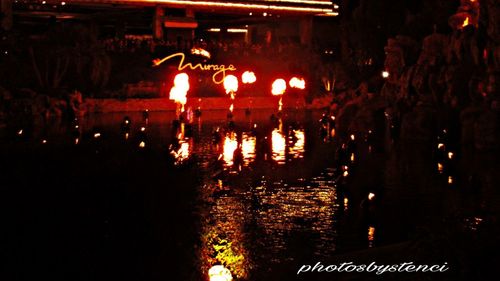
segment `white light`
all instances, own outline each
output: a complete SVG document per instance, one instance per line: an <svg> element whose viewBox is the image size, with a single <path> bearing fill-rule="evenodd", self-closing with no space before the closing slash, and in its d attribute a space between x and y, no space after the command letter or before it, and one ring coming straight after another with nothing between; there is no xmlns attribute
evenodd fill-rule
<svg viewBox="0 0 500 281"><path fill-rule="evenodd" d="M64 5L62 6L66 5L66 2L61 2L61 5Z"/></svg>
<svg viewBox="0 0 500 281"><path fill-rule="evenodd" d="M265 13L264 11L263 16L266 17L267 15L266 11Z"/></svg>
<svg viewBox="0 0 500 281"><path fill-rule="evenodd" d="M221 265L215 265L209 269L208 276L209 274L209 280L212 281L232 281L233 279L231 273L228 269Z"/></svg>
<svg viewBox="0 0 500 281"><path fill-rule="evenodd" d="M248 31L247 29L231 28L226 30L228 31L226 32L233 33L247 33Z"/></svg>
<svg viewBox="0 0 500 281"><path fill-rule="evenodd" d="M374 199L375 198L375 194L373 193L369 193L368 198L370 201Z"/></svg>
<svg viewBox="0 0 500 281"><path fill-rule="evenodd" d="M391 74L387 71L382 71L382 77L384 78L388 78L390 75Z"/></svg>
<svg viewBox="0 0 500 281"><path fill-rule="evenodd" d="M219 28L211 28L207 30L210 32L220 32L221 29Z"/></svg>

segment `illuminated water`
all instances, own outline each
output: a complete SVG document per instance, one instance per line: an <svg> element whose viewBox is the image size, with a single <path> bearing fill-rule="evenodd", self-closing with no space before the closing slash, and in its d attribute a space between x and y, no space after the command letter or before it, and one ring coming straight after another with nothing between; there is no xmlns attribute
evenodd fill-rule
<svg viewBox="0 0 500 281"><path fill-rule="evenodd" d="M2 150L1 159L5 214L10 214L5 222L7 251L13 253L10 268L22 280L49 274L53 279L110 280L205 280L210 267L222 262L238 280L283 280L293 277L301 264L328 260L335 256L413 239L424 229L442 228L443 221L452 220L465 233L478 231L498 209L498 193L494 187L498 181L493 154L465 153L453 152L456 159L438 158L432 144L408 143L393 145L382 133L376 143L367 143L359 136L354 154L349 154L347 166L343 167L336 152L340 145L340 139L326 140L319 135L319 112L290 111L282 119L282 123L270 119L271 111L259 111L247 116L242 111L235 114L235 130L229 133L226 112L204 112L201 118L194 120L192 127L172 134L173 113L150 113L147 121L139 114L131 114L132 127L126 132L120 129L125 114L97 115L79 120L78 127L56 120L49 123L18 124L2 131ZM219 141L214 142L214 130L221 131ZM181 136L180 142L173 144L173 136ZM327 274L322 280L330 280Z"/></svg>

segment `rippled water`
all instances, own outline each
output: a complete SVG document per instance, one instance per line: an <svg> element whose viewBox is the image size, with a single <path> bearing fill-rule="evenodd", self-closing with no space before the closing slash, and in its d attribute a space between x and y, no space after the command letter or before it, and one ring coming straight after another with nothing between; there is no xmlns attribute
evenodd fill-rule
<svg viewBox="0 0 500 281"><path fill-rule="evenodd" d="M364 136L358 136L357 146L342 163L337 150L341 144L338 138L326 140L319 135L319 112L289 111L280 121L270 117L271 111L255 111L250 116L238 111L234 117L234 130L229 130L225 112L206 112L191 125L172 133L173 113L150 113L147 120L140 114L132 114L130 131L119 130L125 114L112 114L91 116L69 126L64 121L17 125L1 133L9 151L3 151L4 159L13 163L10 178L24 183L29 191L16 198L40 193L31 189L37 179L23 179L18 169L28 162L27 171L58 188L62 202L45 195L60 212L55 220L71 220L79 231L82 221L88 226L79 237L69 240L82 245L110 243L118 248L129 249L129 240L140 241L131 253L120 254L114 251L82 246L81 251L118 260L135 270L133 276L144 279L164 278L170 274L164 264L181 264L179 278L183 280L198 280L205 277L213 265L223 263L238 280L274 280L271 273L282 272L287 276L294 276L298 264L328 259L337 254L377 247L410 239L420 225L433 225L460 212L464 228L476 232L488 218L482 212L484 204L493 209L497 208L498 197L492 188L498 181L491 156L469 155L447 150L439 157L441 146L432 144L415 144L395 145L382 134L377 144L366 143ZM133 251L140 253L148 263L135 263ZM481 189L472 186L469 175L479 178ZM58 173L52 166L69 174L57 181ZM53 213L41 215L41 221L52 221ZM37 157L46 157L45 164L37 164ZM69 198L77 203L70 205L62 204ZM116 272L113 268L99 271ZM111 179L115 184L104 184ZM75 198L73 193L84 195Z"/></svg>

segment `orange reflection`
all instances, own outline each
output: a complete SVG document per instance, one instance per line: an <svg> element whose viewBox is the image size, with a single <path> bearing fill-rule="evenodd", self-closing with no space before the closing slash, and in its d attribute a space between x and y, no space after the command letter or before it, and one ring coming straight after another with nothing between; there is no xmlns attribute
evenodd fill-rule
<svg viewBox="0 0 500 281"><path fill-rule="evenodd" d="M236 133L230 133L226 135L223 146L223 159L226 164L226 165L231 166L235 163L233 162L234 154L234 153L238 146L237 137Z"/></svg>
<svg viewBox="0 0 500 281"><path fill-rule="evenodd" d="M172 149L171 154L175 159L175 163L176 165L181 164L185 161L189 159L191 152L191 146L189 141L181 140L179 143L179 147L177 150L173 150Z"/></svg>
<svg viewBox="0 0 500 281"><path fill-rule="evenodd" d="M368 229L368 235L369 247L373 247L373 243L375 239L375 227L370 226Z"/></svg>
<svg viewBox="0 0 500 281"><path fill-rule="evenodd" d="M272 158L279 164L285 164L285 163L286 141L284 136L280 130L276 129L275 128L272 132Z"/></svg>
<svg viewBox="0 0 500 281"><path fill-rule="evenodd" d="M254 160L256 156L255 150L256 152L256 137L248 135L247 133L243 133L242 144L242 150L244 165L247 165L254 161Z"/></svg>
<svg viewBox="0 0 500 281"><path fill-rule="evenodd" d="M305 134L303 129L299 129L301 130L294 130L292 131L294 136L295 136L295 143L291 146L290 150L290 154L295 158L299 159L304 157L305 145Z"/></svg>

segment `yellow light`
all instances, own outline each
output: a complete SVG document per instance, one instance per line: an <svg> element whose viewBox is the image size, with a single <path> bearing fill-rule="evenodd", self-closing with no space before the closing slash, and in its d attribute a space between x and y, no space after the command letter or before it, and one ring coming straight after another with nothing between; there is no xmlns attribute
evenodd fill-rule
<svg viewBox="0 0 500 281"><path fill-rule="evenodd" d="M233 75L229 75L227 76L226 76L223 83L226 93L226 94L233 93L233 94L237 92L238 90L238 79Z"/></svg>
<svg viewBox="0 0 500 281"><path fill-rule="evenodd" d="M443 172L443 167L444 169L443 164L439 163L437 164L438 166L438 172L441 173Z"/></svg>
<svg viewBox="0 0 500 281"><path fill-rule="evenodd" d="M462 28L464 28L470 24L469 21L470 23L469 17L466 17L466 18L463 23L462 26Z"/></svg>
<svg viewBox="0 0 500 281"><path fill-rule="evenodd" d="M242 83L247 84L251 84L256 82L256 76L254 72L250 71L245 71L242 75Z"/></svg>
<svg viewBox="0 0 500 281"><path fill-rule="evenodd" d="M285 164L286 139L283 135L278 129L274 129L272 132L272 158L279 164Z"/></svg>
<svg viewBox="0 0 500 281"><path fill-rule="evenodd" d="M343 173L343 177L345 177L349 176L349 173L346 169Z"/></svg>
<svg viewBox="0 0 500 281"><path fill-rule="evenodd" d="M284 79L277 79L273 82L272 87L272 94L276 96L283 95L286 89L286 83Z"/></svg>
<svg viewBox="0 0 500 281"><path fill-rule="evenodd" d="M247 165L255 159L256 153L256 137L243 133L242 144L242 152L244 160L244 164Z"/></svg>
<svg viewBox="0 0 500 281"><path fill-rule="evenodd" d="M384 78L388 78L390 75L391 74L387 71L382 71L382 77Z"/></svg>
<svg viewBox="0 0 500 281"><path fill-rule="evenodd" d="M101 135L100 133L95 133L94 136L94 138L98 138L102 136Z"/></svg>
<svg viewBox="0 0 500 281"><path fill-rule="evenodd" d="M303 89L305 89L305 80L302 78L293 77L289 82L289 86L292 88Z"/></svg>
<svg viewBox="0 0 500 281"><path fill-rule="evenodd" d="M371 226L369 226L368 233L369 248L370 247L374 246L373 245L373 243L375 239L375 228Z"/></svg>
<svg viewBox="0 0 500 281"><path fill-rule="evenodd" d="M452 152L448 152L448 157L450 160L454 157L454 153Z"/></svg>
<svg viewBox="0 0 500 281"><path fill-rule="evenodd" d="M227 29L227 32L232 33L246 33L249 31L246 29L234 28L231 28Z"/></svg>
<svg viewBox="0 0 500 281"><path fill-rule="evenodd" d="M198 55L200 55L207 58L211 58L211 56L210 52L207 51L201 48L192 48L191 50L191 54Z"/></svg>
<svg viewBox="0 0 500 281"><path fill-rule="evenodd" d="M231 134L226 135L223 146L223 159L225 163L229 166L232 166L233 164L234 151L237 149L238 145L237 138L236 139L237 135L233 133Z"/></svg>
<svg viewBox="0 0 500 281"><path fill-rule="evenodd" d="M228 269L221 265L215 265L209 269L208 276L209 274L209 280L212 281L231 281L233 280L231 272Z"/></svg>
<svg viewBox="0 0 500 281"><path fill-rule="evenodd" d="M303 157L305 150L305 135L304 130L293 130L294 134L296 138L296 142L295 142L293 147L290 148L290 154L295 158L303 158Z"/></svg>
<svg viewBox="0 0 500 281"><path fill-rule="evenodd" d="M438 145L438 149L443 150L444 150L445 146L443 143L439 143Z"/></svg>
<svg viewBox="0 0 500 281"><path fill-rule="evenodd" d="M352 134L351 133L350 138L352 141L355 141L355 136L356 135Z"/></svg>
<svg viewBox="0 0 500 281"><path fill-rule="evenodd" d="M452 176L449 176L448 179L448 184L453 184L454 181Z"/></svg>
<svg viewBox="0 0 500 281"><path fill-rule="evenodd" d="M351 157L350 158L351 162L354 162L355 160L355 154L353 153L351 153Z"/></svg>
<svg viewBox="0 0 500 281"><path fill-rule="evenodd" d="M348 209L348 205L349 201L347 197L345 197L344 200L344 210L347 210Z"/></svg>
<svg viewBox="0 0 500 281"><path fill-rule="evenodd" d="M183 106L186 104L187 100L187 91L188 91L190 87L189 82L189 76L185 73L180 73L175 76L174 81L174 85L171 89L169 95L169 99L175 101L175 102L180 104Z"/></svg>
<svg viewBox="0 0 500 281"><path fill-rule="evenodd" d="M210 32L219 32L222 30L219 28L211 28L207 30Z"/></svg>
<svg viewBox="0 0 500 281"><path fill-rule="evenodd" d="M373 193L369 193L368 198L368 200L372 201L375 197L375 194Z"/></svg>

